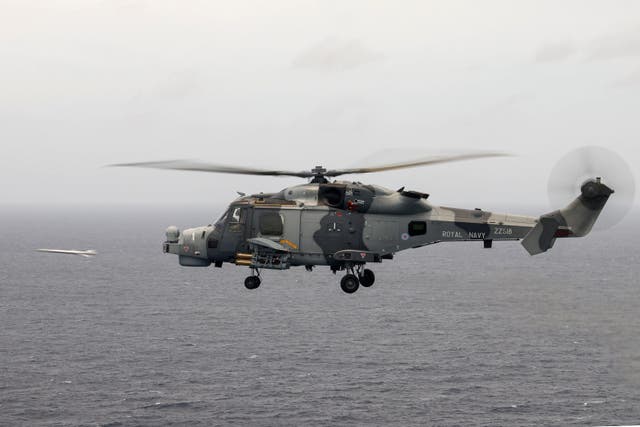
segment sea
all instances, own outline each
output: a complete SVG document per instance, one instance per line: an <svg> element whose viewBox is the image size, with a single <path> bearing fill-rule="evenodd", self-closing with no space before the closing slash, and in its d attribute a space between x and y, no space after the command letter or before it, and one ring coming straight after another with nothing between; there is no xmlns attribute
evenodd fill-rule
<svg viewBox="0 0 640 427"><path fill-rule="evenodd" d="M180 268L176 257L160 251L166 226L173 224L183 227L207 224L220 214L205 207L44 207L0 208L0 426L345 426L583 426L640 424L640 219L636 213L615 227L580 239L562 239L548 253L531 258L518 242L495 242L492 249L482 249L482 242L438 244L399 253L394 260L372 265L377 283L348 296L339 289L339 278L326 267L263 272L263 283L251 292L242 285L249 269L226 264L223 268ZM35 248L97 249L96 258L38 253Z"/></svg>

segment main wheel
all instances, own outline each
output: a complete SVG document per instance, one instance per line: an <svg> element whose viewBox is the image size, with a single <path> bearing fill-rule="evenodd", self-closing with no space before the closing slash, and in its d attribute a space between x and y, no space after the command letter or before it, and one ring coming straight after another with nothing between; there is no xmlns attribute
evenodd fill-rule
<svg viewBox="0 0 640 427"><path fill-rule="evenodd" d="M359 280L355 275L351 274L346 274L341 280L340 285L342 290L347 293L351 294L358 290L359 286Z"/></svg>
<svg viewBox="0 0 640 427"><path fill-rule="evenodd" d="M364 269L359 277L360 284L365 287L369 287L373 285L375 281L375 276L374 272L368 269Z"/></svg>
<svg viewBox="0 0 640 427"><path fill-rule="evenodd" d="M259 287L261 282L260 278L257 276L249 276L245 279L244 283L246 288L251 290L255 289Z"/></svg>

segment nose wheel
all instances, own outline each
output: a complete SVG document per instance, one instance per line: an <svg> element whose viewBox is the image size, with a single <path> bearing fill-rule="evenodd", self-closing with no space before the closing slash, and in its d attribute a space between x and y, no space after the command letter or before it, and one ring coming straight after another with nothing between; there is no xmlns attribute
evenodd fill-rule
<svg viewBox="0 0 640 427"><path fill-rule="evenodd" d="M261 284L261 280L258 273L257 275L255 274L247 277L244 282L245 287L250 290L257 289L260 285Z"/></svg>

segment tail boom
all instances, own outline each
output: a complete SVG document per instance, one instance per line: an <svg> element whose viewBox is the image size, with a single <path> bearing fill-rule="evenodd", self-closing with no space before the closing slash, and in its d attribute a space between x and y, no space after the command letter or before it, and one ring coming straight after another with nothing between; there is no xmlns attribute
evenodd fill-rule
<svg viewBox="0 0 640 427"><path fill-rule="evenodd" d="M581 187L581 194L566 207L561 209L541 216L537 223L521 242L523 246L532 255L540 254L553 247L556 238L571 237L582 237L587 235L591 230L607 201L614 190L603 184L599 178L587 180Z"/></svg>

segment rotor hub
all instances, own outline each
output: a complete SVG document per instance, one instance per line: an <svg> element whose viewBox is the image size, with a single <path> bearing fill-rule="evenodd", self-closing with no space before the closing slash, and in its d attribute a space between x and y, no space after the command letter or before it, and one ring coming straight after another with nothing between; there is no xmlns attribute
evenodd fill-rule
<svg viewBox="0 0 640 427"><path fill-rule="evenodd" d="M320 165L314 167L311 171L313 178L310 183L327 183L328 181L325 176L327 169Z"/></svg>

